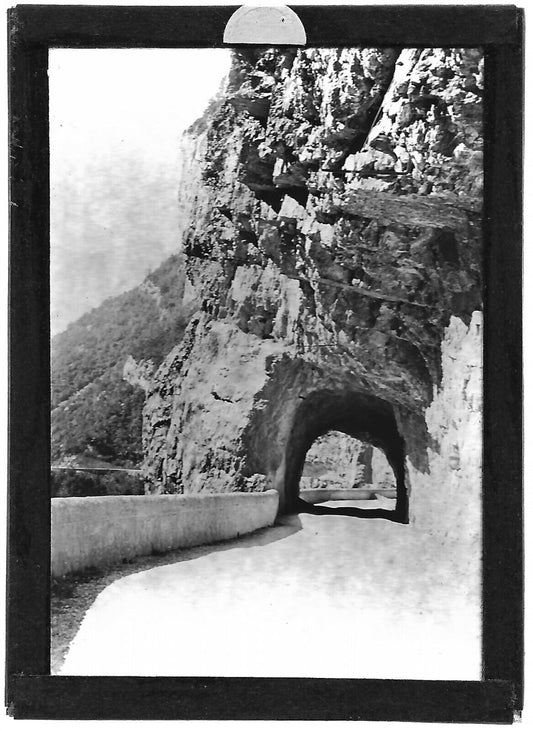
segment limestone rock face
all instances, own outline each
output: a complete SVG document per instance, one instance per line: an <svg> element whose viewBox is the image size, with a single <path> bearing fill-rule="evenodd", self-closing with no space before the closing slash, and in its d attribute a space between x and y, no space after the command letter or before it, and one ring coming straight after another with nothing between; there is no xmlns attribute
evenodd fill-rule
<svg viewBox="0 0 533 731"><path fill-rule="evenodd" d="M177 233L177 240L181 243L186 236L189 228L194 217L196 208L200 205L205 205L206 192L202 182L202 175L207 146L207 131L202 126L199 130L191 129L183 134L179 144L181 161L177 187L176 206L179 212L179 229Z"/></svg>
<svg viewBox="0 0 533 731"><path fill-rule="evenodd" d="M477 479L478 461L468 445L478 437L481 404L475 388L481 367L480 320L471 318L481 307L482 96L483 58L479 49L309 49L284 51L255 49L236 52L224 101L213 112L201 142L203 159L185 242L189 295L197 310L182 341L150 379L144 414L145 475L153 492L180 492L278 489L283 510L295 499L306 452L316 438L333 429L381 447L416 508L415 491L442 491L442 480ZM462 356L464 342L469 341L469 361Z"/></svg>
<svg viewBox="0 0 533 731"><path fill-rule="evenodd" d="M385 456L380 450L340 432L332 431L316 439L307 453L300 481L300 489L316 489L325 488L346 489L363 487L394 488L395 484L394 476Z"/></svg>

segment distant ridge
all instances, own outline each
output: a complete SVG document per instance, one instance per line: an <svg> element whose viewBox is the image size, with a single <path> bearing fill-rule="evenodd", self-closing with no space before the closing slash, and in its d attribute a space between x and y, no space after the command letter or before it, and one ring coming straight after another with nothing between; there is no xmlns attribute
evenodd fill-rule
<svg viewBox="0 0 533 731"><path fill-rule="evenodd" d="M129 467L139 466L142 456L141 432L144 397L142 378L125 380L124 369L126 362L135 364L144 375L151 373L182 337L190 315L190 308L184 307L185 274L182 255L176 254L165 261L137 287L119 296L108 299L70 325L52 340L52 462L56 465L90 466L94 464Z"/></svg>

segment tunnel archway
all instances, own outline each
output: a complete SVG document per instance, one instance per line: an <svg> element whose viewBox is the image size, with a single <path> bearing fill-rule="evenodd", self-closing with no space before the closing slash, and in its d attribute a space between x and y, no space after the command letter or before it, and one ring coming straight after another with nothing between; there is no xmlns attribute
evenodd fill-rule
<svg viewBox="0 0 533 731"><path fill-rule="evenodd" d="M340 504L346 507L355 501L358 507L368 508L383 507L390 510L394 509L396 504L396 479L390 464L382 450L370 444L338 431L329 431L316 439L307 452L299 485L299 497L308 502L315 504Z"/></svg>
<svg viewBox="0 0 533 731"><path fill-rule="evenodd" d="M302 398L302 402L296 411L286 453L285 482L286 510L291 511L302 511L320 513L332 512L368 518L382 518L403 523L408 523L408 498L405 480L405 453L404 442L399 432L391 404L371 394L353 391L318 390ZM338 431L370 444L382 450L390 463L396 479L397 497L395 510L377 509L371 510L351 507L339 508L328 508L317 505L310 505L299 498L299 484L308 450L316 439L330 431Z"/></svg>

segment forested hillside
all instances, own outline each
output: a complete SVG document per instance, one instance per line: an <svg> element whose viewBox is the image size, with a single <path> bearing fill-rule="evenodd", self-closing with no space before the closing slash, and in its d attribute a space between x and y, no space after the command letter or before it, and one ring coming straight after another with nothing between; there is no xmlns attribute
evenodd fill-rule
<svg viewBox="0 0 533 731"><path fill-rule="evenodd" d="M72 324L52 340L52 459L54 463L71 461L74 456L83 463L83 457L97 457L115 465L134 466L141 461L141 417L145 394L140 386L128 383L124 378L124 365L130 356L149 370L157 366L180 339L187 324L188 314L182 305L185 281L182 257L174 254L135 289L107 300Z"/></svg>

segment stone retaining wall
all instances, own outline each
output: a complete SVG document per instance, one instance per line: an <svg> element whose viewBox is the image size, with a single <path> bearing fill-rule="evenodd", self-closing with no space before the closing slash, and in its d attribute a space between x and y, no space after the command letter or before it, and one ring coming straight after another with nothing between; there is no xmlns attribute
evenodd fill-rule
<svg viewBox="0 0 533 731"><path fill-rule="evenodd" d="M279 497L277 491L272 490L262 493L228 493L224 494L116 496L52 499L52 576L60 576L73 571L104 565L141 555L164 552L178 548L205 544L232 538L272 524L277 514Z"/></svg>
<svg viewBox="0 0 533 731"><path fill-rule="evenodd" d="M299 497L307 502L315 504L329 501L330 500L357 500L366 501L370 500L375 496L381 496L389 498L396 498L396 490L384 488L380 489L366 489L362 488L352 489L338 489L321 488L317 489L305 489L299 491Z"/></svg>

